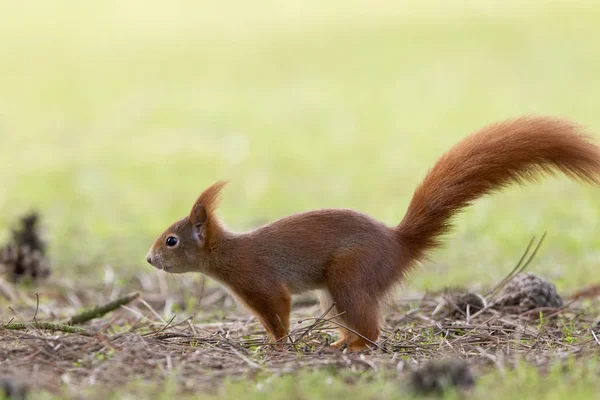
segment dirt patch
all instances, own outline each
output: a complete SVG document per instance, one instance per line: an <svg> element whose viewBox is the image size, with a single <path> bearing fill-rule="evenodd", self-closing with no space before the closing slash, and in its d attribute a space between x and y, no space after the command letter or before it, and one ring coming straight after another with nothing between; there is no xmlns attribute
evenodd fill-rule
<svg viewBox="0 0 600 400"><path fill-rule="evenodd" d="M181 392L212 391L225 379L245 379L272 374L292 373L306 369L346 369L354 371L372 370L396 380L408 376L423 367L426 372L430 361L445 358L463 360L474 376L490 370L512 368L519 359L530 362L543 369L552 361L598 353L600 346L594 326L597 307L595 300L572 302L560 308L544 308L543 320L535 309L521 312L512 307L494 305L493 297L459 293L469 306L458 312L441 312L448 309L448 292L429 293L407 298L398 298L386 313L385 328L377 347L360 355L332 350L329 345L335 338L335 328L326 315L320 316L315 301L310 296L297 300L292 322L292 330L284 351L276 351L266 343L263 328L252 316L240 312L233 306L227 293L216 287L207 288L185 300L177 290L171 295L144 289L155 277L144 277L146 284L138 286L139 298L106 316L85 324L86 334L69 334L31 327L24 330L0 329L0 379L27 381L29 386L64 395L65 388L74 398L81 389L92 388L99 397L102 391L139 380L158 382L175 373ZM12 288L9 310L1 316L1 322L18 321L28 323L34 320L66 320L75 313L74 303L89 306L114 299L121 292L104 288L76 291L49 285L38 289ZM442 378L430 379L432 387L438 387L439 380L454 376L439 374Z"/></svg>

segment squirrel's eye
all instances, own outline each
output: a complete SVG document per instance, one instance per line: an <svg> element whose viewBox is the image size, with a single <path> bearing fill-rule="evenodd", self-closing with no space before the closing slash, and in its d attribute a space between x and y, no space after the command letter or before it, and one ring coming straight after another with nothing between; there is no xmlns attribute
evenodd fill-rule
<svg viewBox="0 0 600 400"><path fill-rule="evenodd" d="M178 239L177 238L173 236L169 236L166 240L166 244L168 247L172 247L177 245L178 241Z"/></svg>

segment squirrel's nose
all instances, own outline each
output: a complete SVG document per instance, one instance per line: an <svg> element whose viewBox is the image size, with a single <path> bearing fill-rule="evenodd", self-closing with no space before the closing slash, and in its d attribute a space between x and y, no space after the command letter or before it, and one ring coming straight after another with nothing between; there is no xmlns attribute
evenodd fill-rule
<svg viewBox="0 0 600 400"><path fill-rule="evenodd" d="M152 264L152 259L150 255L147 255L146 260L151 266Z"/></svg>

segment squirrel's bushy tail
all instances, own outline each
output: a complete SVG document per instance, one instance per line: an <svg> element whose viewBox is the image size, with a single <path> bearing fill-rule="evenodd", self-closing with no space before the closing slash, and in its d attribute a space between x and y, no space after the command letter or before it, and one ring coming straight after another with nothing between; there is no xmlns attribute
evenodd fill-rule
<svg viewBox="0 0 600 400"><path fill-rule="evenodd" d="M487 126L461 141L439 159L414 194L405 216L396 229L412 260L424 259L429 251L439 244L440 237L450 229L452 216L478 198L498 190L512 183L522 184L545 175L552 175L559 171L574 179L587 182L600 183L600 148L574 124L565 120L547 117L524 117Z"/></svg>

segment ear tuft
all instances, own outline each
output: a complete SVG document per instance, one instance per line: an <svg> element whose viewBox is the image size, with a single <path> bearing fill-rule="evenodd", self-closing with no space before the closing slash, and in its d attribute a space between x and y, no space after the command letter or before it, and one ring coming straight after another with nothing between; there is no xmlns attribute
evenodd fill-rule
<svg viewBox="0 0 600 400"><path fill-rule="evenodd" d="M202 192L194 204L189 216L190 220L194 226L199 226L204 224L210 217L218 205L220 192L226 184L226 181L218 181Z"/></svg>
<svg viewBox="0 0 600 400"><path fill-rule="evenodd" d="M195 204L190 214L190 219L193 225L196 226L201 226L207 221L208 217L206 208L201 204Z"/></svg>

